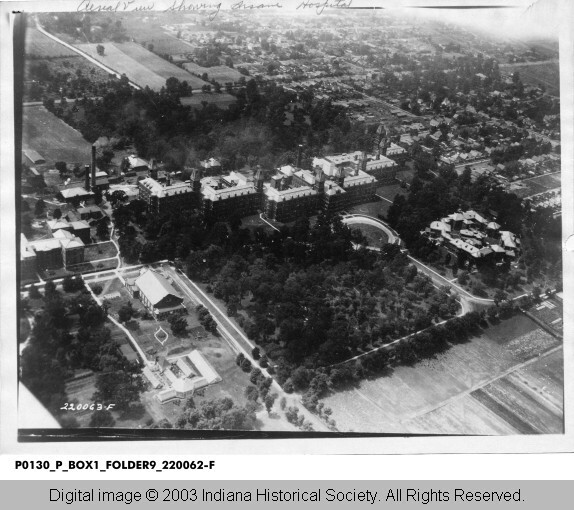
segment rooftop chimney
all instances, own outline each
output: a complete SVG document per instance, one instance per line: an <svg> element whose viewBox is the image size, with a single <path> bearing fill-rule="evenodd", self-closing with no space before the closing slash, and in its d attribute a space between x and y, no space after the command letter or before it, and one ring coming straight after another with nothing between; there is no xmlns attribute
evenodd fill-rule
<svg viewBox="0 0 574 510"><path fill-rule="evenodd" d="M300 144L298 145L297 154L297 160L296 165L297 169L299 169L301 168L302 160L302 148L303 148L302 144Z"/></svg>
<svg viewBox="0 0 574 510"><path fill-rule="evenodd" d="M85 183L84 188L85 186L86 191L90 191L90 165L86 164L85 167Z"/></svg>
<svg viewBox="0 0 574 510"><path fill-rule="evenodd" d="M263 189L263 174L260 164L259 166L258 164L257 169L255 176L255 185L257 190L260 191Z"/></svg>
<svg viewBox="0 0 574 510"><path fill-rule="evenodd" d="M96 187L96 148L95 144L93 144L91 150L91 183L92 187Z"/></svg>
<svg viewBox="0 0 574 510"><path fill-rule="evenodd" d="M362 158L360 164L360 169L364 172L366 172L367 166L367 155L366 151L363 151L362 154ZM356 175L358 175L358 171L357 170Z"/></svg>
<svg viewBox="0 0 574 510"><path fill-rule="evenodd" d="M337 184L342 187L344 186L345 173L344 172L343 168L339 168L337 174Z"/></svg>

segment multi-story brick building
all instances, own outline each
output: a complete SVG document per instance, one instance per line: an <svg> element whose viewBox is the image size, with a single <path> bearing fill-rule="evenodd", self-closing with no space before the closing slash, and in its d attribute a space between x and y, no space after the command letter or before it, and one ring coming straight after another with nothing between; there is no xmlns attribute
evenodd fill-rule
<svg viewBox="0 0 574 510"><path fill-rule="evenodd" d="M366 153L358 151L354 153L315 159L315 170L311 171L288 165L281 167L268 183L263 183L263 172L259 168L252 181L236 171L227 175L201 177L201 169L194 170L190 181L170 184L169 179L165 185L150 177L139 182L139 197L146 202L148 210L157 214L169 210L181 210L197 208L206 222L226 221L234 217L240 218L263 212L268 218L281 222L291 222L299 217L313 215L320 209L330 212L336 212L352 206L374 200L378 180L367 171L369 163ZM381 168L392 168L395 173L397 166L386 158L377 163Z"/></svg>

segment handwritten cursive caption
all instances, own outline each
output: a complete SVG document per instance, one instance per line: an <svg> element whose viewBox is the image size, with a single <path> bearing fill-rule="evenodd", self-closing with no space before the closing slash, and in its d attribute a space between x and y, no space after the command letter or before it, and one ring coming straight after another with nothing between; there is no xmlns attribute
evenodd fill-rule
<svg viewBox="0 0 574 510"><path fill-rule="evenodd" d="M112 13L123 12L145 12L149 11L178 12L185 12L202 11L208 14L210 20L214 19L224 7L222 2L215 3L203 2L191 2L184 0L175 0L166 8L157 7L153 1L139 0L124 0L105 2L100 2L89 0L81 0L76 9L79 12L93 13L102 12ZM294 10L314 10L318 15L323 13L325 9L343 9L351 7L353 0L303 0L296 6ZM228 9L232 11L239 10L284 9L283 3L277 2L263 2L240 0L230 3Z"/></svg>

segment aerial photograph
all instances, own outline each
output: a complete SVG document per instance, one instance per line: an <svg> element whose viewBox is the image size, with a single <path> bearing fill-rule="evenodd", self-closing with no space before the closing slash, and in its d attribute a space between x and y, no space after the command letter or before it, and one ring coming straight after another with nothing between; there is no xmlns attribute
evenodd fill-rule
<svg viewBox="0 0 574 510"><path fill-rule="evenodd" d="M17 133L16 177L18 284L18 423L20 429L112 430L230 431L299 437L311 433L504 436L564 433L563 303L559 44L557 33L522 33L457 22L454 16L350 8L351 3L304 2L291 11L270 3L232 9L196 8L183 2L164 12L46 12L25 14L22 33L21 133Z"/></svg>

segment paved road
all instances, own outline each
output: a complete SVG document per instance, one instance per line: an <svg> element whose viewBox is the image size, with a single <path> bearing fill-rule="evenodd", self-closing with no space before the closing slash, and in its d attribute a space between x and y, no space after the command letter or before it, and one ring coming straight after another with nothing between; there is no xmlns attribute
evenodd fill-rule
<svg viewBox="0 0 574 510"><path fill-rule="evenodd" d="M345 224L350 225L365 224L377 227L387 235L388 239L388 243L395 244L400 243L400 239L392 229L379 219L367 215L357 214L349 214L344 216L342 222Z"/></svg>

